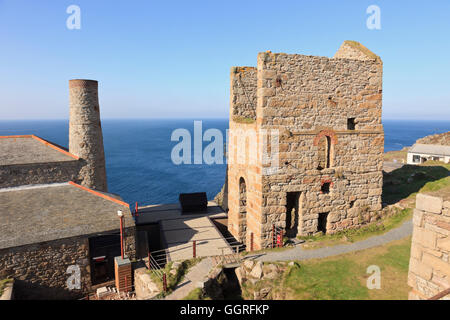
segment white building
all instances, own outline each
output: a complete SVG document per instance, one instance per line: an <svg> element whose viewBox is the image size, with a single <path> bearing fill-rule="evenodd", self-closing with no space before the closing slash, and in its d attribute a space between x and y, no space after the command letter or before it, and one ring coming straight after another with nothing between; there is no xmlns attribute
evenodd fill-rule
<svg viewBox="0 0 450 320"><path fill-rule="evenodd" d="M425 162L429 160L441 161L445 163L450 163L450 146L439 145L421 144L414 144L408 152L407 157L407 164L420 164Z"/></svg>

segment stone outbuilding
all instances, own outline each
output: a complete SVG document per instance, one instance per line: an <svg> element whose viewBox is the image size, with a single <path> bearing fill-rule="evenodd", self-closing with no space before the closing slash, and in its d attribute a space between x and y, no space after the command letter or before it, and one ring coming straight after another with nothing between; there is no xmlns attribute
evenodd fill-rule
<svg viewBox="0 0 450 320"><path fill-rule="evenodd" d="M287 236L310 235L320 232L332 233L349 228L354 228L375 220L382 209L381 199L384 134L381 121L382 105L382 60L363 45L353 41L345 41L333 58L266 52L259 53L257 57L257 67L235 67L231 68L230 110L228 162L228 202L229 212L228 229L238 239L248 244L253 233L255 250L271 245L273 225L285 229Z"/></svg>
<svg viewBox="0 0 450 320"><path fill-rule="evenodd" d="M16 299L63 299L79 297L90 290L92 285L114 279L114 269L113 260L115 256L120 256L120 243L118 209L124 213L125 252L130 258L134 258L135 244L135 225L128 205L115 196L91 190L71 182L40 185L33 185L0 189L0 274L2 278L15 278ZM71 289L70 279L76 280L78 270L79 271L80 289Z"/></svg>
<svg viewBox="0 0 450 320"><path fill-rule="evenodd" d="M34 135L0 136L0 279L11 278L15 279L15 296L19 299L64 299L80 297L89 291L94 285L114 279L114 257L121 255L120 221L117 211L121 211L124 218L124 239L123 243L125 254L132 260L135 255L135 223L128 205L118 196L107 192L105 161L98 97L98 82L93 80L69 80L70 100L69 150Z"/></svg>

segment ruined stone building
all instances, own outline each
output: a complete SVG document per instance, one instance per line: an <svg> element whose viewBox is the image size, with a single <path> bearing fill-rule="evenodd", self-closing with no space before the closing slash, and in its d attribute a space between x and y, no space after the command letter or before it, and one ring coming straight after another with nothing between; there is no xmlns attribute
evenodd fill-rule
<svg viewBox="0 0 450 320"><path fill-rule="evenodd" d="M33 135L0 136L0 279L15 278L16 298L73 298L85 293L95 284L114 277L113 259L120 254L119 219L117 215L119 210L123 212L125 219L125 252L132 259L135 248L135 226L128 204L122 201L119 196L107 193L105 162L97 89L97 81L87 80L71 80L69 84L70 96L70 122L69 151L63 148ZM70 290L66 282L76 268L80 271L81 288Z"/></svg>
<svg viewBox="0 0 450 320"><path fill-rule="evenodd" d="M332 233L348 228L353 228L374 220L381 210L382 174L384 136L381 120L382 106L382 62L379 57L357 42L345 41L333 58L266 52L257 55L257 67L233 67L231 71L230 114L228 150L228 229L237 238L248 243L249 235L253 234L255 249L270 246L273 225L283 228L289 236L315 234L319 232Z"/></svg>

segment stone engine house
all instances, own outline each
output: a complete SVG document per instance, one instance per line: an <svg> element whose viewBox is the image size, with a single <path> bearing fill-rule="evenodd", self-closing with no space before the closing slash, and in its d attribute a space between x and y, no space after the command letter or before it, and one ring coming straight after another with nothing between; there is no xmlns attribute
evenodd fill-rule
<svg viewBox="0 0 450 320"><path fill-rule="evenodd" d="M353 41L345 41L332 58L268 52L259 53L257 57L257 67L232 67L231 72L229 142L228 147L228 199L229 215L228 229L239 240L248 243L252 233L255 250L271 245L273 225L284 229L288 236L311 235L320 232L329 234L348 228L354 228L375 220L381 211L382 175L384 136L381 120L382 108L382 60L363 45Z"/></svg>

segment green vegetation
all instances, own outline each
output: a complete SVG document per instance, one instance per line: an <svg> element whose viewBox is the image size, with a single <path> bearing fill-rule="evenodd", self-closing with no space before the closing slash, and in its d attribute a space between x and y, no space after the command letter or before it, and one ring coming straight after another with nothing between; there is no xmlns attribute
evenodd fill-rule
<svg viewBox="0 0 450 320"><path fill-rule="evenodd" d="M211 298L205 295L202 289L201 288L197 288L193 290L182 300L211 300Z"/></svg>
<svg viewBox="0 0 450 320"><path fill-rule="evenodd" d="M402 210L395 208L391 209L397 211L393 215L363 227L355 229L348 229L334 234L311 236L301 236L297 238L307 241L302 247L305 249L316 249L321 247L330 246L341 244L345 244L363 240L368 238L374 236L386 233L386 232L399 226L404 222L412 218L413 209L409 208Z"/></svg>
<svg viewBox="0 0 450 320"><path fill-rule="evenodd" d="M148 271L153 282L157 284L161 291L160 297L163 297L171 293L176 287L184 278L190 269L202 259L200 258L193 259L182 261L180 266L176 270L176 274L171 274L170 272L172 268L173 262L168 262L164 268L159 271L166 274L167 288L166 293L162 292L163 288L163 284L162 280L156 272L152 270Z"/></svg>
<svg viewBox="0 0 450 320"><path fill-rule="evenodd" d="M450 171L450 164L444 164L440 162L430 161L421 166L409 165L404 165L403 167L386 174L385 173L383 190L382 201L388 204L392 204L404 199L414 199L416 194L419 192L436 191L450 186L450 179L449 175Z"/></svg>
<svg viewBox="0 0 450 320"><path fill-rule="evenodd" d="M13 281L12 279L3 279L5 280L0 280L0 296L2 295L5 288L7 284Z"/></svg>
<svg viewBox="0 0 450 320"><path fill-rule="evenodd" d="M253 123L257 120L251 118L240 116L233 116L233 118L232 118L234 122L238 123L242 123L247 124Z"/></svg>
<svg viewBox="0 0 450 320"><path fill-rule="evenodd" d="M407 278L410 250L410 237L394 244L345 255L335 258L331 258L303 263L300 268L291 267L287 272L282 285L286 289L288 298L301 299L399 299L407 299L409 289L407 285ZM381 290L369 290L366 285L368 276L367 269L370 265L378 265L381 270Z"/></svg>
<svg viewBox="0 0 450 320"><path fill-rule="evenodd" d="M399 151L394 151L386 152L384 155L384 161L389 162L393 162L395 161L399 163L406 163L407 159L407 157L408 147L407 149L406 147Z"/></svg>
<svg viewBox="0 0 450 320"><path fill-rule="evenodd" d="M407 277L410 253L411 238L409 237L383 246L323 259L317 259L300 262L286 268L277 279L258 281L254 286L247 281L242 287L244 299L253 299L253 292L258 291L262 288L271 288L270 293L267 299L274 299L317 300L321 299L352 300L377 300L381 299L396 300L406 300L408 295ZM369 276L367 269L371 264L379 267L381 271L381 289L368 289L366 284Z"/></svg>

